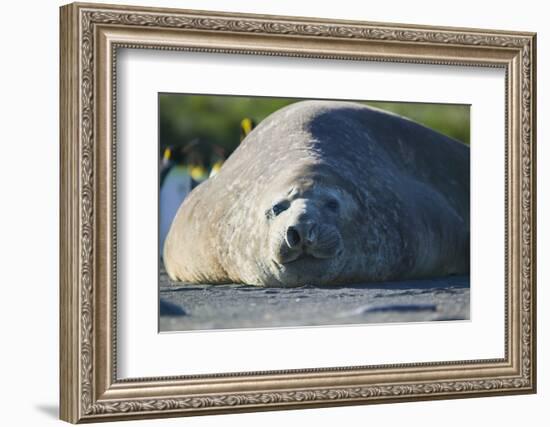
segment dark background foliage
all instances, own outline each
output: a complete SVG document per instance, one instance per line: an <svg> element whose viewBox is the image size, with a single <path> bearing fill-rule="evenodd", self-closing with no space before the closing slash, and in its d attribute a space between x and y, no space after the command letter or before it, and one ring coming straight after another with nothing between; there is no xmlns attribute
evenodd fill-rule
<svg viewBox="0 0 550 427"><path fill-rule="evenodd" d="M213 156L222 152L224 157L228 156L240 143L240 123L243 118L253 119L257 125L272 112L301 99L228 96L204 95L160 94L159 98L160 142L160 152L161 156L166 146L185 146L195 141L195 151L199 150L205 166L209 168ZM470 107L466 105L362 101L362 103L402 115L467 144L470 142Z"/></svg>

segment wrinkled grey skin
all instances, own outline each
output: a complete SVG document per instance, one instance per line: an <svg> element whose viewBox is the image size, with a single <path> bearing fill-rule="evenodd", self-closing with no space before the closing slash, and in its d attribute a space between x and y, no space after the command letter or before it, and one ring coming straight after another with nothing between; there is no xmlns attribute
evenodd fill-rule
<svg viewBox="0 0 550 427"><path fill-rule="evenodd" d="M174 220L164 248L164 263L171 279L192 283L243 283L261 286L291 287L307 284L326 285L433 277L467 273L469 269L469 147L407 119L351 102L319 101L304 101L293 104L274 113L253 130L226 162L218 174L197 187L182 204Z"/></svg>

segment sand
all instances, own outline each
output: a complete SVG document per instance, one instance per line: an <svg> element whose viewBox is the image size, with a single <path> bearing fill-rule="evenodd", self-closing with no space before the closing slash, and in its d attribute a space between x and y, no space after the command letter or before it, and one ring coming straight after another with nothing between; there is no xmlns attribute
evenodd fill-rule
<svg viewBox="0 0 550 427"><path fill-rule="evenodd" d="M468 320L470 316L470 289L468 276L455 276L436 279L349 285L329 287L309 286L288 289L274 288L262 288L239 284L221 285L194 285L171 282L163 271L160 278L160 332L175 331L247 328L265 328L378 323Z"/></svg>

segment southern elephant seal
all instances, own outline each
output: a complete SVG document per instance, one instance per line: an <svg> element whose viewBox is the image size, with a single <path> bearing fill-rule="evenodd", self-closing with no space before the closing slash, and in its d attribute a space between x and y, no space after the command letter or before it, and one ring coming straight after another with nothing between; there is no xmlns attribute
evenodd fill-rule
<svg viewBox="0 0 550 427"><path fill-rule="evenodd" d="M287 287L308 284L325 285L422 278L466 273L469 269L469 147L410 120L356 103L332 101L301 101L278 110L260 123L226 161L219 173L193 190L180 208L171 226L164 249L164 263L170 279L193 283L244 283L253 285Z"/></svg>

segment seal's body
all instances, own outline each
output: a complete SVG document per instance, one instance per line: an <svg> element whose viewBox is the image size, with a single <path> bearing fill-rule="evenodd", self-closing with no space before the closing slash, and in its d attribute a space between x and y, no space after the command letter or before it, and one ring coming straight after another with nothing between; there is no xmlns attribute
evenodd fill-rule
<svg viewBox="0 0 550 427"><path fill-rule="evenodd" d="M164 260L167 272L172 279L192 283L244 283L263 286L297 286L307 284L324 285L422 278L468 273L469 267L469 147L407 119L355 103L327 101L302 101L281 109L264 120L231 155L217 175L197 187L182 204L172 224L164 249Z"/></svg>

